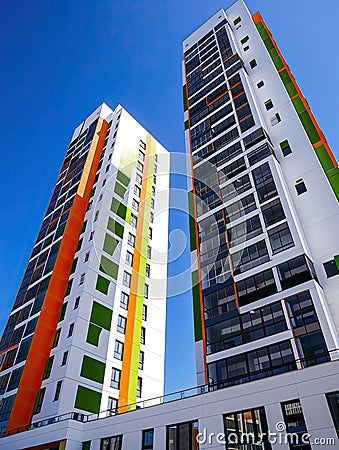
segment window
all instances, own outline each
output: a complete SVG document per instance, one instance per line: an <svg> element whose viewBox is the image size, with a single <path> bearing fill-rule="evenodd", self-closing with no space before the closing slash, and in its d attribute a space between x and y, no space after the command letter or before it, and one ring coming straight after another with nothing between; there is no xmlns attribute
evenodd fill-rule
<svg viewBox="0 0 339 450"><path fill-rule="evenodd" d="M198 421L196 421L177 424L178 425L172 425L167 427L167 450L173 450L192 449L199 450L199 444L197 443L198 427Z"/></svg>
<svg viewBox="0 0 339 450"><path fill-rule="evenodd" d="M150 275L150 264L146 263L146 269L145 273L146 277L148 277L149 279Z"/></svg>
<svg viewBox="0 0 339 450"><path fill-rule="evenodd" d="M241 44L243 44L243 45L249 40L249 36L247 34L245 37L240 40Z"/></svg>
<svg viewBox="0 0 339 450"><path fill-rule="evenodd" d="M84 261L85 263L89 260L89 256L90 254L88 251L85 255Z"/></svg>
<svg viewBox="0 0 339 450"><path fill-rule="evenodd" d="M69 327L68 333L67 337L71 337L73 335L74 327L75 324L73 323L71 323Z"/></svg>
<svg viewBox="0 0 339 450"><path fill-rule="evenodd" d="M45 388L41 388L38 392L37 397L33 414L39 414L41 411L45 394L46 388L44 387Z"/></svg>
<svg viewBox="0 0 339 450"><path fill-rule="evenodd" d="M142 315L142 320L146 321L147 319L147 314L148 310L147 305L143 304Z"/></svg>
<svg viewBox="0 0 339 450"><path fill-rule="evenodd" d="M150 223L153 223L154 221L154 214L151 210L150 215Z"/></svg>
<svg viewBox="0 0 339 450"><path fill-rule="evenodd" d="M131 212L130 221L130 225L134 228L138 227L137 226L137 217L132 213Z"/></svg>
<svg viewBox="0 0 339 450"><path fill-rule="evenodd" d="M123 356L123 354L124 344L121 342L117 340L115 341L114 354L114 358L119 359L117 360L122 360Z"/></svg>
<svg viewBox="0 0 339 450"><path fill-rule="evenodd" d="M82 273L80 277L79 284L80 285L82 285L84 282L85 277L85 273Z"/></svg>
<svg viewBox="0 0 339 450"><path fill-rule="evenodd" d="M281 118L279 113L276 113L275 116L274 116L270 119L272 127L273 126L274 126L280 122L281 122Z"/></svg>
<svg viewBox="0 0 339 450"><path fill-rule="evenodd" d="M151 227L149 229L149 235L148 236L151 241L152 239L153 231Z"/></svg>
<svg viewBox="0 0 339 450"><path fill-rule="evenodd" d="M80 297L79 295L78 297L76 297L74 305L74 308L72 309L77 309L79 307Z"/></svg>
<svg viewBox="0 0 339 450"><path fill-rule="evenodd" d="M250 46L248 45L243 48L244 52L248 51L250 48Z"/></svg>
<svg viewBox="0 0 339 450"><path fill-rule="evenodd" d="M139 186L135 185L134 186L134 190L133 188L134 194L138 197L140 197L141 193L141 188Z"/></svg>
<svg viewBox="0 0 339 450"><path fill-rule="evenodd" d="M127 273L129 272L124 271L123 276L123 285L127 287L130 287L131 279L131 274Z"/></svg>
<svg viewBox="0 0 339 450"><path fill-rule="evenodd" d="M298 195L300 195L308 191L307 190L305 183L302 179L296 181L295 188Z"/></svg>
<svg viewBox="0 0 339 450"><path fill-rule="evenodd" d="M143 370L144 368L144 352L142 351L140 351L139 356L139 367L138 365L139 370Z"/></svg>
<svg viewBox="0 0 339 450"><path fill-rule="evenodd" d="M141 171L142 173L143 169L143 165L139 160L137 163L137 169Z"/></svg>
<svg viewBox="0 0 339 450"><path fill-rule="evenodd" d="M330 278L339 274L339 270L335 260L331 260L323 264L325 272L326 272L327 278Z"/></svg>
<svg viewBox="0 0 339 450"><path fill-rule="evenodd" d="M62 382L61 380L57 382L56 387L54 398L53 400L54 402L59 400L61 390Z"/></svg>
<svg viewBox="0 0 339 450"><path fill-rule="evenodd" d="M285 219L285 215L280 201L278 198L270 203L262 207L262 211L264 219L266 226L269 226L282 220Z"/></svg>
<svg viewBox="0 0 339 450"><path fill-rule="evenodd" d="M109 171L110 165L107 165L105 171L107 173Z"/></svg>
<svg viewBox="0 0 339 450"><path fill-rule="evenodd" d="M100 450L121 450L122 448L122 435L118 435L120 436L108 437L110 438L101 439L101 441Z"/></svg>
<svg viewBox="0 0 339 450"><path fill-rule="evenodd" d="M154 209L155 203L155 201L153 197L151 199L151 208Z"/></svg>
<svg viewBox="0 0 339 450"><path fill-rule="evenodd" d="M125 261L127 265L132 266L133 262L133 254L131 252L127 251L126 254L126 259Z"/></svg>
<svg viewBox="0 0 339 450"><path fill-rule="evenodd" d="M108 397L108 402L107 409L112 412L115 413L117 411L118 405L118 399L112 397Z"/></svg>
<svg viewBox="0 0 339 450"><path fill-rule="evenodd" d="M140 377L138 377L137 384L136 397L139 398L141 397L142 393L142 378Z"/></svg>
<svg viewBox="0 0 339 450"><path fill-rule="evenodd" d="M281 283L282 289L287 289L291 287L305 282L313 278L317 277L311 272L310 267L312 268L312 264L307 258L306 260L305 254L297 257L283 263L277 266L279 278Z"/></svg>
<svg viewBox="0 0 339 450"><path fill-rule="evenodd" d="M144 289L144 298L147 299L148 299L149 293L149 285L147 284L145 284Z"/></svg>
<svg viewBox="0 0 339 450"><path fill-rule="evenodd" d="M290 146L288 140L283 140L285 141L280 142L280 144L279 144L284 157L285 157L292 153L291 147Z"/></svg>
<svg viewBox="0 0 339 450"><path fill-rule="evenodd" d="M294 246L294 242L287 223L284 223L268 231L268 234L273 254L275 254L283 251Z"/></svg>
<svg viewBox="0 0 339 450"><path fill-rule="evenodd" d="M233 22L235 26L239 24L241 21L241 17L240 16L236 18Z"/></svg>
<svg viewBox="0 0 339 450"><path fill-rule="evenodd" d="M150 246L148 246L147 251L147 258L150 259L152 254L152 250Z"/></svg>
<svg viewBox="0 0 339 450"><path fill-rule="evenodd" d="M145 340L146 330L143 326L141 329L141 332L140 343L144 345L145 344Z"/></svg>
<svg viewBox="0 0 339 450"><path fill-rule="evenodd" d="M269 441L268 427L264 407L239 412L229 413L224 416L225 440L232 442L232 449L248 448L252 448L257 450L262 449L268 450L271 449L271 445Z"/></svg>
<svg viewBox="0 0 339 450"><path fill-rule="evenodd" d="M264 82L262 79L261 81L257 83L257 88L259 89L263 87L264 86Z"/></svg>
<svg viewBox="0 0 339 450"><path fill-rule="evenodd" d="M239 281L236 283L238 291L239 303L240 307L250 303L260 299L264 298L277 292L277 289L272 270L268 269L269 270L264 271L252 276Z"/></svg>
<svg viewBox="0 0 339 450"><path fill-rule="evenodd" d="M129 297L127 293L121 292L120 305L123 309L127 310L128 308Z"/></svg>
<svg viewBox="0 0 339 450"><path fill-rule="evenodd" d="M144 430L142 433L142 449L140 450L153 450L154 431L153 429L148 429L150 430Z"/></svg>
<svg viewBox="0 0 339 450"><path fill-rule="evenodd" d="M117 326L117 331L123 334L125 334L126 326L126 321L127 319L123 316L119 315L118 317Z"/></svg>
<svg viewBox="0 0 339 450"><path fill-rule="evenodd" d="M66 365L68 357L68 351L67 351L63 353L63 357L62 359L61 366L62 366Z"/></svg>
<svg viewBox="0 0 339 450"><path fill-rule="evenodd" d="M252 69L256 67L257 65L257 63L255 59L253 59L248 63L250 64L250 68Z"/></svg>
<svg viewBox="0 0 339 450"><path fill-rule="evenodd" d="M144 162L145 158L145 154L143 152L139 151L138 158L139 161Z"/></svg>
<svg viewBox="0 0 339 450"><path fill-rule="evenodd" d="M111 379L110 385L112 388L119 389L120 385L120 380L121 372L120 370L116 368L112 368Z"/></svg>
<svg viewBox="0 0 339 450"><path fill-rule="evenodd" d="M137 171L136 176L136 183L137 181L140 185L142 182L142 177Z"/></svg>
<svg viewBox="0 0 339 450"><path fill-rule="evenodd" d="M57 347L60 337L61 329L60 327L59 329L57 329L55 334L53 342L52 347L53 348Z"/></svg>
<svg viewBox="0 0 339 450"><path fill-rule="evenodd" d="M311 450L311 446L306 442L310 439L304 436L308 433L301 405L299 399L298 399L281 404L283 413L288 439L289 446L291 450L297 448L304 450Z"/></svg>
<svg viewBox="0 0 339 450"><path fill-rule="evenodd" d="M268 100L264 102L265 107L267 111L273 108L274 107L273 103L271 99L268 99Z"/></svg>
<svg viewBox="0 0 339 450"><path fill-rule="evenodd" d="M100 211L96 211L95 213L94 222L96 222L98 218L99 212Z"/></svg>
<svg viewBox="0 0 339 450"><path fill-rule="evenodd" d="M269 261L269 257L267 248L265 240L261 240L239 251L232 254L232 259L234 267L234 274L236 275L251 269L252 268Z"/></svg>
<svg viewBox="0 0 339 450"><path fill-rule="evenodd" d="M138 211L139 208L139 204L137 200L133 198L132 201L132 208L136 211Z"/></svg>
<svg viewBox="0 0 339 450"><path fill-rule="evenodd" d="M131 233L129 233L128 236L128 244L132 246L133 248L135 244L135 236Z"/></svg>
<svg viewBox="0 0 339 450"><path fill-rule="evenodd" d="M58 321L59 322L63 320L64 320L67 307L68 303L67 302L63 304L61 309ZM25 333L28 334L30 333Z"/></svg>
<svg viewBox="0 0 339 450"><path fill-rule="evenodd" d="M89 241L93 240L94 235L94 231L93 230L90 234Z"/></svg>
<svg viewBox="0 0 339 450"><path fill-rule="evenodd" d="M331 393L330 393L326 395L332 417L338 436L339 438L339 391Z"/></svg>

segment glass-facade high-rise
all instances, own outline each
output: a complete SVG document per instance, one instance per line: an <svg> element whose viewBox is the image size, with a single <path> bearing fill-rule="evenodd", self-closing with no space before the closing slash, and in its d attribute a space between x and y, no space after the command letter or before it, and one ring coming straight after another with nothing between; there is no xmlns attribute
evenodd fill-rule
<svg viewBox="0 0 339 450"><path fill-rule="evenodd" d="M225 11L221 9L184 41L183 83L186 147L192 161L192 181L189 193L192 275L198 384L208 383L216 389L315 365L337 358L338 332L339 254L337 235L339 224L339 172L338 165L301 91L260 14L251 15L242 1L238 1Z"/></svg>

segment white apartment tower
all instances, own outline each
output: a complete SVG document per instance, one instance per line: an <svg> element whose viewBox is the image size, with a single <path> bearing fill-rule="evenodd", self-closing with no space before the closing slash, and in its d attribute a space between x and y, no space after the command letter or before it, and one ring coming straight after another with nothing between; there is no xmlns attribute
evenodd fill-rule
<svg viewBox="0 0 339 450"><path fill-rule="evenodd" d="M1 340L0 371L1 396L0 421L3 432L24 428L32 422L62 415L72 410L81 415L107 410L115 412L118 405L124 410L133 409L139 400L163 394L164 375L168 216L169 154L120 104L113 110L103 103L75 129L17 296Z"/></svg>

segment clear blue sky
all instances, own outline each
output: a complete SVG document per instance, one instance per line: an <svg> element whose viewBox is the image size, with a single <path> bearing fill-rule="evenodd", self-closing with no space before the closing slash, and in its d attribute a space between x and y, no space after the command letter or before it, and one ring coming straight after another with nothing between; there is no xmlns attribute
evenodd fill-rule
<svg viewBox="0 0 339 450"><path fill-rule="evenodd" d="M127 0L81 0L17 1L3 0L1 4L0 41L2 67L0 78L2 104L1 121L2 170L0 196L1 220L0 237L0 330L9 313L57 175L74 127L103 101L113 107L118 103L122 104L172 152L184 152L183 116L181 92L181 41L222 6L227 9L231 1ZM332 0L286 0L282 1L248 0L248 5L253 14L259 9L271 30L312 108L334 152L338 157L338 57L339 28L337 24L339 4ZM191 303L190 295L186 293L169 301L168 306L166 373L166 388L167 392L195 385L195 373ZM186 226L182 213L173 212L171 216L171 230ZM188 256L185 252L183 257L170 267L170 276L181 271L188 263ZM172 178L172 187L184 188L183 177Z"/></svg>

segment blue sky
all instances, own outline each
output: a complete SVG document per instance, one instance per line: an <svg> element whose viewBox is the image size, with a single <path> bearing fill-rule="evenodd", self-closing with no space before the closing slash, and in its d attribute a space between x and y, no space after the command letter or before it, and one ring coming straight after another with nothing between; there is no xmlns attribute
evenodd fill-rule
<svg viewBox="0 0 339 450"><path fill-rule="evenodd" d="M113 107L120 102L172 152L184 152L184 145L181 76L181 41L221 7L227 8L232 2L161 0L118 1L114 0L51 0L15 1L3 0L0 22L0 43L2 67L0 78L2 105L1 121L2 169L0 196L1 219L0 232L0 330L9 313L57 175L74 127L103 101ZM335 154L339 156L337 107L339 103L337 46L339 39L339 28L337 24L339 5L332 0L292 0L281 2L262 0L248 0L247 4L253 13L260 10L301 87ZM168 301L167 351L166 362L166 388L167 392L195 385L195 371L191 303L190 295L186 293ZM170 221L171 229L185 228L187 222L181 213L173 211ZM188 263L187 251L169 270L170 276L181 271ZM172 187L184 189L184 177L176 176L171 181Z"/></svg>

